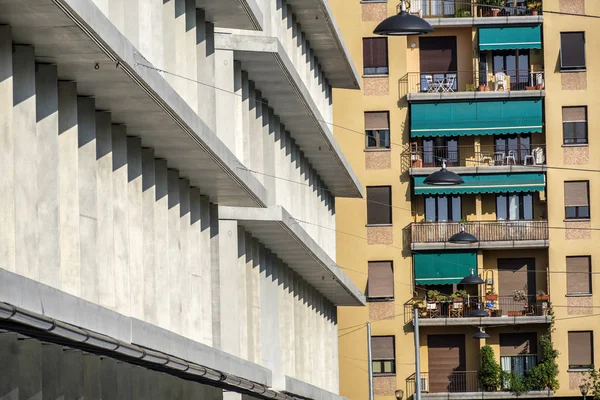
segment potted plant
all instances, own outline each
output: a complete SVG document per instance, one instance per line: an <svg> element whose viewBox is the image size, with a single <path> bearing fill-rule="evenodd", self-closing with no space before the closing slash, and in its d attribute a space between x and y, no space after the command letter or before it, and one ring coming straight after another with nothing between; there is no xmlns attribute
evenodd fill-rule
<svg viewBox="0 0 600 400"><path fill-rule="evenodd" d="M531 15L535 16L539 14L538 13L542 6L542 2L539 0L528 0L527 3L527 7L531 14Z"/></svg>
<svg viewBox="0 0 600 400"><path fill-rule="evenodd" d="M500 375L501 375L501 366L496 362L494 353L492 347L488 345L484 345L480 350L480 367L478 374L479 382L484 391L489 392L497 391L501 383Z"/></svg>
<svg viewBox="0 0 600 400"><path fill-rule="evenodd" d="M458 290L458 291L451 295L451 300L454 302L463 302L465 297L467 297L467 291L465 290Z"/></svg>
<svg viewBox="0 0 600 400"><path fill-rule="evenodd" d="M544 292L546 291L542 290L538 290L536 293L536 300L539 301L548 301L549 299L549 295Z"/></svg>
<svg viewBox="0 0 600 400"><path fill-rule="evenodd" d="M486 4L490 6L492 10L492 16L497 17L495 16L499 16L500 10L504 5L504 0L486 0Z"/></svg>
<svg viewBox="0 0 600 400"><path fill-rule="evenodd" d="M486 293L486 298L485 296L486 301L497 301L499 295L493 292L495 291L491 290Z"/></svg>

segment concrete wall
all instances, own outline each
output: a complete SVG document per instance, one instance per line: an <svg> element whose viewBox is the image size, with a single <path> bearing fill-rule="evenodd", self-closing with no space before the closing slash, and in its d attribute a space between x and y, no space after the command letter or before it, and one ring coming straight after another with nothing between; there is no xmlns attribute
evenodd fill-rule
<svg viewBox="0 0 600 400"><path fill-rule="evenodd" d="M139 138L128 135L128 127L114 122L110 110L98 110L94 98L79 95L77 81L58 81L57 66L36 63L34 46L13 45L9 26L0 28L0 69L2 90L0 105L0 159L5 170L0 179L0 219L4 224L0 253L1 267L121 314L164 328L184 337L214 347L272 370L279 388L285 390L285 375L334 393L338 390L337 359L337 321L335 306L278 259L276 255L232 221L219 221L217 207L197 188ZM244 110L247 117L253 112L252 130L245 131L247 135L262 135L251 150L247 162L270 162L266 170L277 170L292 180L304 179L300 188L263 177L273 202L291 208L302 218L325 224L333 224L333 198L316 189L322 186L315 172L266 106L259 103ZM336 237L330 234L320 240L332 252ZM120 368L113 365L109 369L111 373ZM73 369L87 374L84 367ZM36 369L30 380L41 373ZM122 364L128 372L134 367ZM264 168L250 164L248 168Z"/></svg>

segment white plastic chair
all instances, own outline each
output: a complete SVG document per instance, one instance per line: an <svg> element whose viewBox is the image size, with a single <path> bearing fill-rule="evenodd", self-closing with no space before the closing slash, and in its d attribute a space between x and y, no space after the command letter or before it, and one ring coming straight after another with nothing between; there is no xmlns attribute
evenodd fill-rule
<svg viewBox="0 0 600 400"><path fill-rule="evenodd" d="M514 150L509 150L507 155L505 157L505 164L510 166L509 161L512 160L512 164L515 165L516 163L516 155Z"/></svg>
<svg viewBox="0 0 600 400"><path fill-rule="evenodd" d="M427 92L430 93L436 91L433 79L433 76L428 74L424 76L427 84Z"/></svg>
<svg viewBox="0 0 600 400"><path fill-rule="evenodd" d="M454 92L454 87L456 80L456 75L452 74L448 74L446 80L446 82L443 88L443 91L446 92Z"/></svg>
<svg viewBox="0 0 600 400"><path fill-rule="evenodd" d="M503 72L499 72L495 74L495 91L497 91L499 90L499 86L502 86L502 91L506 90L506 84L505 80L506 78L506 74Z"/></svg>

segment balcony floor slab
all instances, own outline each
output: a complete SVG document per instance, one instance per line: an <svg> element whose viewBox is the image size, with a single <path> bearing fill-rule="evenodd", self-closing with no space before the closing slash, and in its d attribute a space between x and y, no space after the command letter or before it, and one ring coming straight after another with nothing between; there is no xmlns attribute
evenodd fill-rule
<svg viewBox="0 0 600 400"><path fill-rule="evenodd" d="M505 249L509 248L516 249L524 249L547 248L549 247L549 240L521 240L517 241L499 241L479 242L471 245L461 244L456 244L445 242L423 243L411 243L411 250L434 250L457 249Z"/></svg>
<svg viewBox="0 0 600 400"><path fill-rule="evenodd" d="M457 167L448 167L448 169L458 174L482 174L513 173L530 172L534 173L539 172L546 172L548 168L544 165L499 165L495 166L479 166ZM437 171L441 168L439 167L426 167L418 168L412 167L408 169L411 176L425 176Z"/></svg>
<svg viewBox="0 0 600 400"><path fill-rule="evenodd" d="M410 102L432 102L448 100L477 100L500 99L529 98L540 98L545 97L545 90L512 90L508 91L468 91L423 93L407 93L407 100Z"/></svg>
<svg viewBox="0 0 600 400"><path fill-rule="evenodd" d="M434 27L442 28L445 27L464 27L486 25L496 25L519 24L539 24L543 23L543 16L541 15L536 16L530 15L523 15L521 16L508 16L486 17L464 17L458 18L454 17L428 18L424 18Z"/></svg>

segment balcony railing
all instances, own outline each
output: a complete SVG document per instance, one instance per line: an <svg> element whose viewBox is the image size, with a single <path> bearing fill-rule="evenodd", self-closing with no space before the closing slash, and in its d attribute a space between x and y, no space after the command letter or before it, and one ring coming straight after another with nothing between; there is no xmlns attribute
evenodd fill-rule
<svg viewBox="0 0 600 400"><path fill-rule="evenodd" d="M549 295L528 295L518 292L509 296L488 295L484 296L467 296L466 298L440 301L436 299L413 299L405 304L405 315L412 316L405 321L410 322L413 314L411 308L418 307L420 319L455 318L469 318L471 313L478 309L485 310L490 318L505 317L515 317L544 316L548 315L549 307Z"/></svg>
<svg viewBox="0 0 600 400"><path fill-rule="evenodd" d="M528 9L526 0L504 0L502 7L490 7L485 0L462 1L458 0L411 0L410 12L421 16L425 18L445 18L478 17L511 16L536 15L541 12L540 10Z"/></svg>
<svg viewBox="0 0 600 400"><path fill-rule="evenodd" d="M411 146L412 148L402 153L402 166L408 166L415 168L440 167L442 163L442 160L446 160L448 167L480 167L495 166L518 165L528 166L545 165L546 161L545 152L545 144L522 144L519 146L512 147L491 145L467 146L436 146L426 147Z"/></svg>
<svg viewBox="0 0 600 400"><path fill-rule="evenodd" d="M478 238L479 242L525 241L544 240L548 240L548 222L545 220L512 220L510 221L476 221L454 222L425 222L411 223L410 228L411 243L446 243L451 236L457 233L461 230L461 226L464 226L466 231Z"/></svg>
<svg viewBox="0 0 600 400"><path fill-rule="evenodd" d="M544 90L544 71L505 70L494 73L488 73L484 71L451 71L429 72L410 72L400 80L400 89L402 94L411 93L445 93L479 91L482 92L494 91L498 92L534 90Z"/></svg>
<svg viewBox="0 0 600 400"><path fill-rule="evenodd" d="M456 371L449 373L437 373L421 372L421 391L427 393L454 393L477 392L481 391L481 387L477 371ZM413 394L415 390L415 374L413 374L406 379L408 395Z"/></svg>

